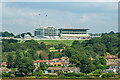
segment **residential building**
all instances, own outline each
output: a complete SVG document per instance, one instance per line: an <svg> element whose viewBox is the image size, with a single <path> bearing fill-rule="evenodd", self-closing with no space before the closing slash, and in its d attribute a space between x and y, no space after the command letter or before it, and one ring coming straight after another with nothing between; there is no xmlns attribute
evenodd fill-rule
<svg viewBox="0 0 120 80"><path fill-rule="evenodd" d="M120 59L118 59L114 64L110 64L110 69L112 69L116 70L117 73L120 73Z"/></svg>
<svg viewBox="0 0 120 80"><path fill-rule="evenodd" d="M67 72L67 68L65 67L66 68L60 67L48 67L47 69L48 73L55 73L59 71L66 72Z"/></svg>
<svg viewBox="0 0 120 80"><path fill-rule="evenodd" d="M2 62L1 67L4 65L6 67L7 66L7 62Z"/></svg>
<svg viewBox="0 0 120 80"><path fill-rule="evenodd" d="M117 58L115 55L107 55L106 57L107 65L114 64L116 62Z"/></svg>
<svg viewBox="0 0 120 80"><path fill-rule="evenodd" d="M69 58L67 57L61 57L61 58L49 60L36 60L34 63L35 66L39 66L40 64L41 63L45 63L49 65L56 66L69 66Z"/></svg>
<svg viewBox="0 0 120 80"><path fill-rule="evenodd" d="M58 71L67 72L72 72L79 73L80 71L80 69L75 67L48 67L47 69L48 73L57 73Z"/></svg>

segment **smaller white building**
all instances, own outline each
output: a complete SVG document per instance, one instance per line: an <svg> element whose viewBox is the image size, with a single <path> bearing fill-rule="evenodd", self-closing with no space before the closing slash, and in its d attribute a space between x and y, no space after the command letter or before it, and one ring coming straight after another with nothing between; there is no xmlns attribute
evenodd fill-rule
<svg viewBox="0 0 120 80"><path fill-rule="evenodd" d="M32 37L28 34L25 34L24 38L26 39L30 39Z"/></svg>

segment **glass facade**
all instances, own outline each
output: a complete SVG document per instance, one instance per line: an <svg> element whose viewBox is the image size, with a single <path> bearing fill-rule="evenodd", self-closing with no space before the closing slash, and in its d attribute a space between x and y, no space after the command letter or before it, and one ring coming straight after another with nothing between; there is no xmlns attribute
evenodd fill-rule
<svg viewBox="0 0 120 80"><path fill-rule="evenodd" d="M51 36L58 36L58 30L53 27L42 27L35 29L34 34L34 35L38 37Z"/></svg>

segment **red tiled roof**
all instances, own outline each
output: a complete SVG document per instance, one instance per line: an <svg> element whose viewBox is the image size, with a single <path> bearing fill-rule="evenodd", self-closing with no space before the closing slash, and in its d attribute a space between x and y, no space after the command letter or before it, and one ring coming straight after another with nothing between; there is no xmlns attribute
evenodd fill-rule
<svg viewBox="0 0 120 80"><path fill-rule="evenodd" d="M61 57L61 59L66 59L68 57Z"/></svg>
<svg viewBox="0 0 120 80"><path fill-rule="evenodd" d="M106 59L116 59L118 58L114 55L107 55Z"/></svg>
<svg viewBox="0 0 120 80"><path fill-rule="evenodd" d="M7 63L6 62L2 62L1 67L3 65L7 66Z"/></svg>
<svg viewBox="0 0 120 80"><path fill-rule="evenodd" d="M34 63L45 62L49 62L49 60L38 60L34 61Z"/></svg>

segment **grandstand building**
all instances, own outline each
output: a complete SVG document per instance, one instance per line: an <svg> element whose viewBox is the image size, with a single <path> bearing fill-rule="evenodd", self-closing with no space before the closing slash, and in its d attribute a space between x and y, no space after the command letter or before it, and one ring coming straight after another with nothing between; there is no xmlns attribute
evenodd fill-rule
<svg viewBox="0 0 120 80"><path fill-rule="evenodd" d="M59 36L64 38L71 39L88 39L92 37L88 34L87 35L87 30L89 29L58 29L59 31Z"/></svg>
<svg viewBox="0 0 120 80"><path fill-rule="evenodd" d="M37 37L48 38L58 36L58 30L56 29L52 26L49 26L45 27L39 27L34 30L34 36Z"/></svg>
<svg viewBox="0 0 120 80"><path fill-rule="evenodd" d="M48 26L46 27L39 27L34 30L34 36L38 38L42 38L43 40L43 38L52 39L61 39L58 37L61 37L67 39L88 39L92 37L88 34L87 35L87 30L89 29L69 29L71 28L65 29L57 29L52 26Z"/></svg>

